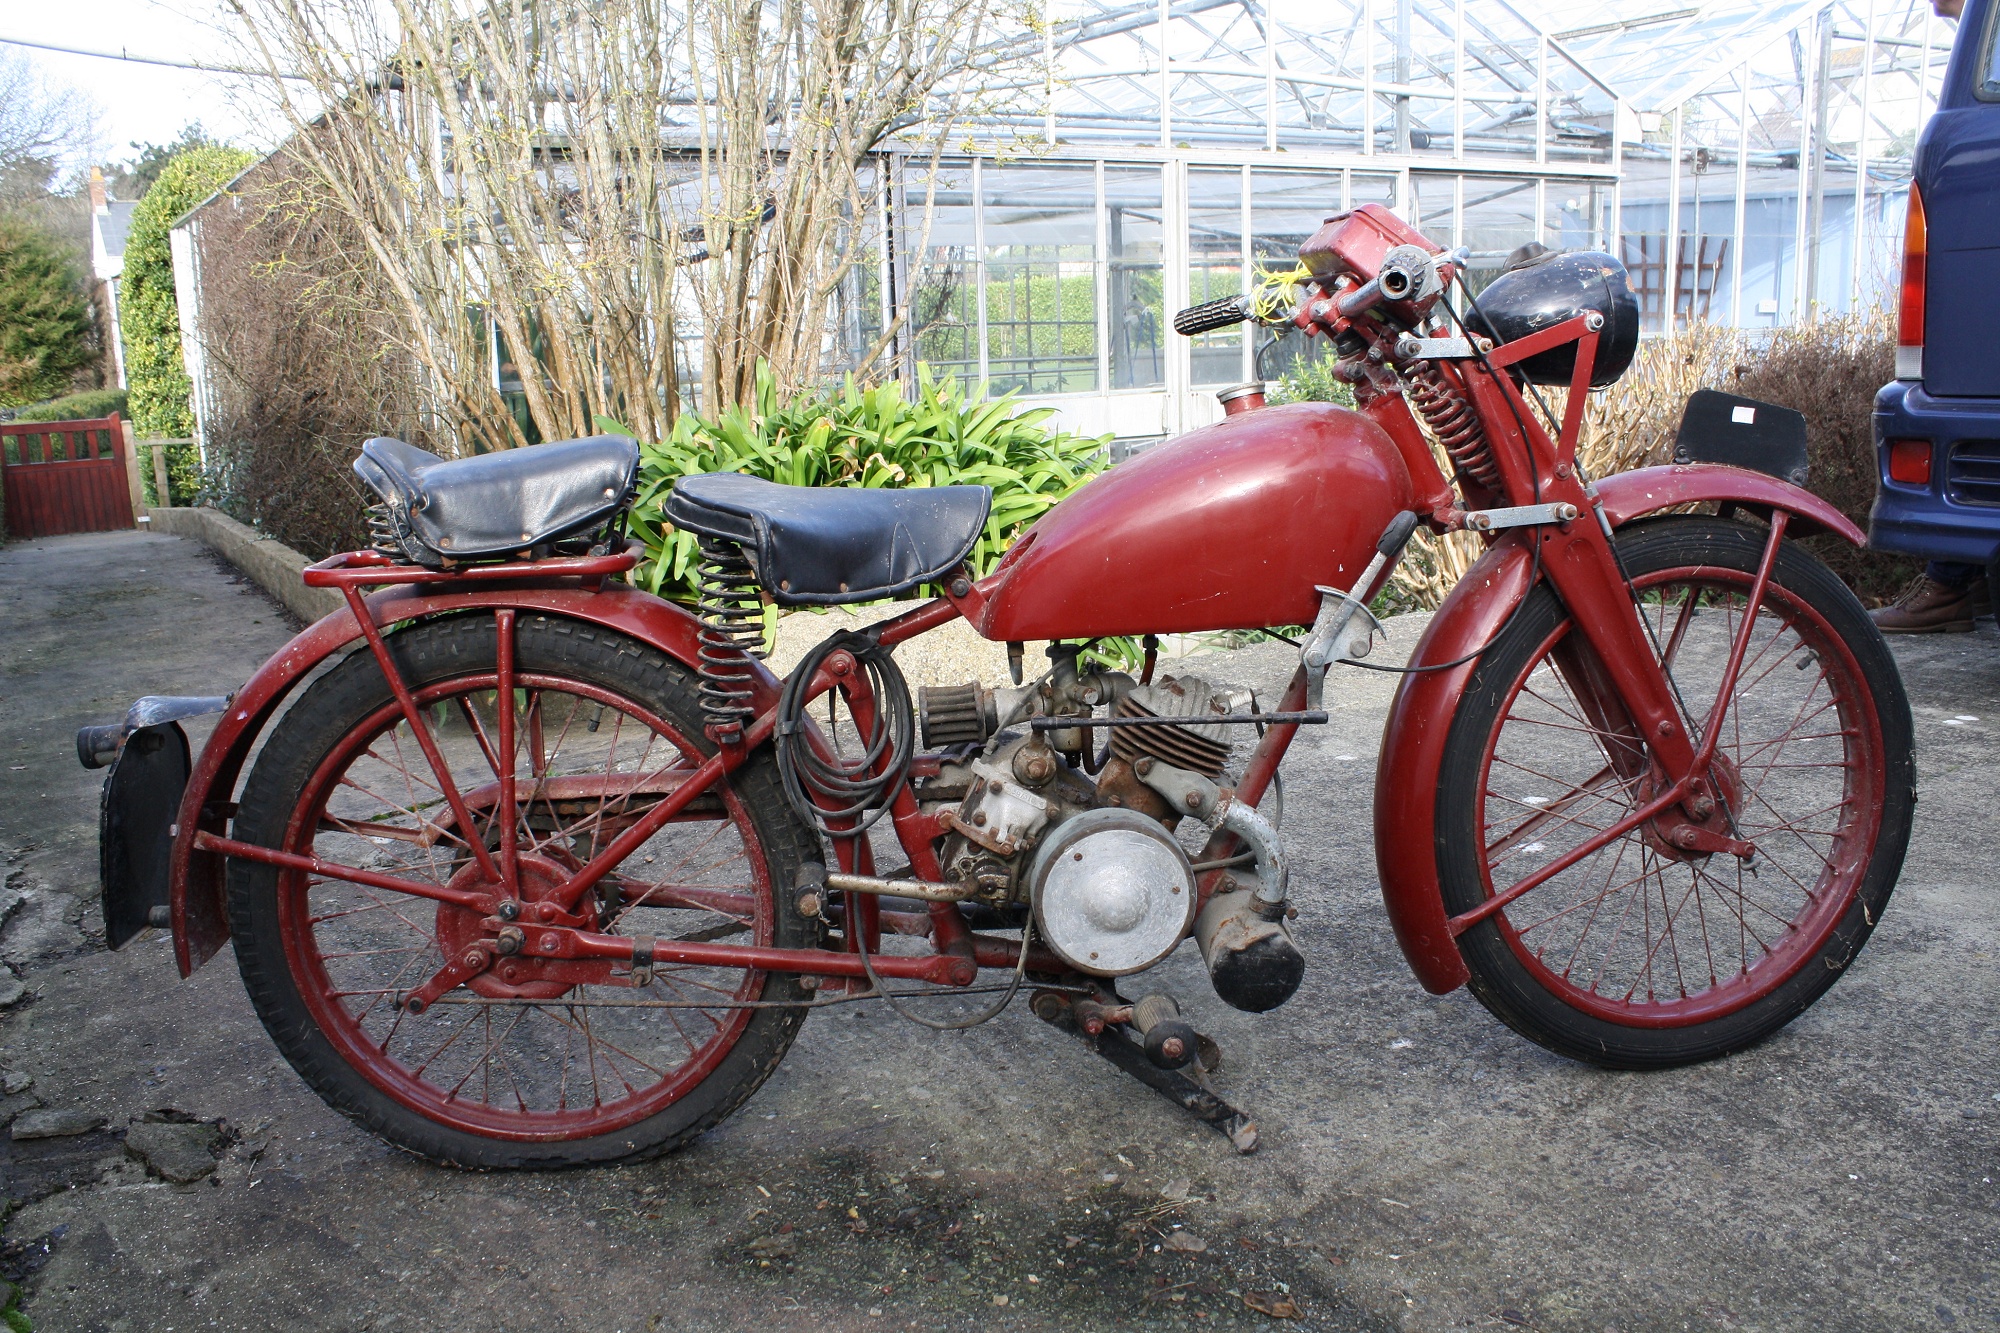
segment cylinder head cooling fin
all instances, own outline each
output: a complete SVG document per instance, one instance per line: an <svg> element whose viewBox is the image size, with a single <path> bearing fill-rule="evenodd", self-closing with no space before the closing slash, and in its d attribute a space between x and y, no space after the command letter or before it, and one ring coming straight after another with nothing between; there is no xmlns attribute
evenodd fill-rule
<svg viewBox="0 0 2000 1333"><path fill-rule="evenodd" d="M1229 725L1164 725L1111 728L1110 746L1114 756L1131 764L1143 757L1151 757L1212 779L1220 777L1231 749ZM1228 708L1209 683L1197 677L1165 677L1150 685L1139 686L1117 702L1114 712L1123 717L1197 718L1209 714L1227 714Z"/></svg>

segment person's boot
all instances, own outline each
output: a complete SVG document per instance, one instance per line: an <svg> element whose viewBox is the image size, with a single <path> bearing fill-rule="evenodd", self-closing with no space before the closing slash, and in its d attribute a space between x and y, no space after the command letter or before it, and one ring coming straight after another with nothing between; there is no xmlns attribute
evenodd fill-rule
<svg viewBox="0 0 2000 1333"><path fill-rule="evenodd" d="M1884 634L1909 633L1964 632L1973 629L1972 587L1954 588L1921 574L1893 602L1869 613L1877 626Z"/></svg>

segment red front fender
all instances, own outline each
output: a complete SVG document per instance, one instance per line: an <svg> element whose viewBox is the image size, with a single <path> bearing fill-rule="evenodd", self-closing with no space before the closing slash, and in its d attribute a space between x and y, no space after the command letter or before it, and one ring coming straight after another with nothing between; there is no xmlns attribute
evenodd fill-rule
<svg viewBox="0 0 2000 1333"><path fill-rule="evenodd" d="M1458 701L1477 668L1476 661L1450 670L1406 676L1393 703L1382 741L1375 796L1375 836L1378 870L1386 909L1399 944L1420 982L1432 993L1446 993L1465 983L1468 971L1449 931L1436 870L1436 795L1443 751ZM1647 468L1606 478L1596 488L1612 527L1679 505L1707 501L1731 502L1766 513L1776 508L1792 515L1792 535L1832 532L1859 546L1865 539L1855 524L1818 496L1766 474L1719 465L1697 464ZM1489 643L1528 588L1533 562L1525 542L1513 534L1498 541L1463 577L1433 617L1410 663L1454 661Z"/></svg>
<svg viewBox="0 0 2000 1333"><path fill-rule="evenodd" d="M1857 526L1826 501L1804 489L1764 473L1716 464L1692 464L1650 467L1608 477L1597 483L1597 494L1613 527L1644 515L1683 504L1699 502L1733 502L1756 511L1784 510L1793 516L1787 534L1798 538L1829 531L1860 547L1866 538Z"/></svg>
<svg viewBox="0 0 2000 1333"><path fill-rule="evenodd" d="M213 956L230 936L224 897L224 858L192 848L197 829L225 834L239 773L255 741L299 682L321 663L347 649L362 637L351 612L344 608L305 629L263 665L235 695L196 762L180 806L170 872L172 923L176 961L184 978ZM647 644L691 667L696 665L699 622L684 609L650 594L623 587L597 592L571 587L532 589L474 588L443 593L425 592L420 584L382 590L366 600L376 625L483 608L510 607L596 624ZM775 703L777 680L758 662L756 706L761 709Z"/></svg>
<svg viewBox="0 0 2000 1333"><path fill-rule="evenodd" d="M1398 942L1419 981L1431 993L1444 994L1465 983L1468 973L1448 925L1436 871L1436 795L1442 755L1457 703L1478 666L1476 661L1446 670L1405 675L1393 702L1379 754L1375 793L1375 847L1385 908ZM1501 538L1467 571L1432 618L1409 664L1457 661L1492 641L1516 603L1529 591L1533 560L1524 540L1516 533Z"/></svg>

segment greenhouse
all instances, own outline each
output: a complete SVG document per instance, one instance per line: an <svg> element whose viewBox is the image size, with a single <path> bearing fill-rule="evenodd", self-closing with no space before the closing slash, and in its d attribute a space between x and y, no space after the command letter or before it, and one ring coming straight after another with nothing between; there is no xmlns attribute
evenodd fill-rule
<svg viewBox="0 0 2000 1333"><path fill-rule="evenodd" d="M1898 252L1914 142L1941 80L1953 28L1921 0L1701 4L1673 9L1673 0L1147 0L1123 3L1068 0L1051 18L992 44L994 67L1009 73L978 100L952 141L957 158L888 155L881 171L878 261L848 279L839 341L859 350L906 310L893 352L907 374L922 362L1055 407L1069 426L1131 438L1170 434L1214 419L1213 388L1272 373L1299 349L1245 329L1185 340L1167 332L1174 308L1247 289L1260 270L1289 268L1298 245L1332 211L1380 201L1445 245L1469 247L1475 284L1523 242L1608 250L1626 263L1649 333L1703 320L1755 330L1882 304Z"/></svg>

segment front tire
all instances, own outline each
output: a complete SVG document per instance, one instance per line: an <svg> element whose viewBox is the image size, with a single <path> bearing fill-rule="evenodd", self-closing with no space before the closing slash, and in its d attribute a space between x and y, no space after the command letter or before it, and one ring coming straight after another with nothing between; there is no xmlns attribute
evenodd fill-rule
<svg viewBox="0 0 2000 1333"><path fill-rule="evenodd" d="M1755 861L1681 851L1651 822L1630 830L1458 936L1476 998L1510 1027L1553 1051L1610 1068L1660 1069L1714 1058L1764 1040L1814 1003L1850 964L1884 910L1905 855L1914 801L1912 730L1907 700L1887 645L1851 592L1814 557L1783 543L1718 740L1719 810L1710 823L1756 845ZM1603 700L1602 669L1552 588L1538 585L1484 657L1453 719L1438 782L1437 860L1446 909L1453 916L1476 909L1633 811L1660 782L1641 737L1621 727L1622 706ZM1670 516L1621 530L1615 543L1681 695L1690 737L1704 726L1768 536L1764 529L1716 519Z"/></svg>
<svg viewBox="0 0 2000 1333"><path fill-rule="evenodd" d="M416 1013L402 999L491 929L468 909L339 878L232 859L227 894L239 969L259 1016L288 1061L328 1104L398 1146L443 1163L476 1168L568 1167L646 1158L680 1146L740 1107L777 1065L800 1027L809 996L791 975L662 964L645 985L557 959L510 958ZM589 625L521 613L517 630L516 834L525 911L649 810L672 780L710 755L692 672L654 649ZM237 839L407 881L449 885L475 875L474 856L372 654L358 650L311 685L272 732L246 784L234 831ZM808 948L817 934L783 892L816 845L785 804L768 748L617 865L591 899L601 933ZM495 618L478 613L424 623L389 636L391 651L488 850L499 845Z"/></svg>

